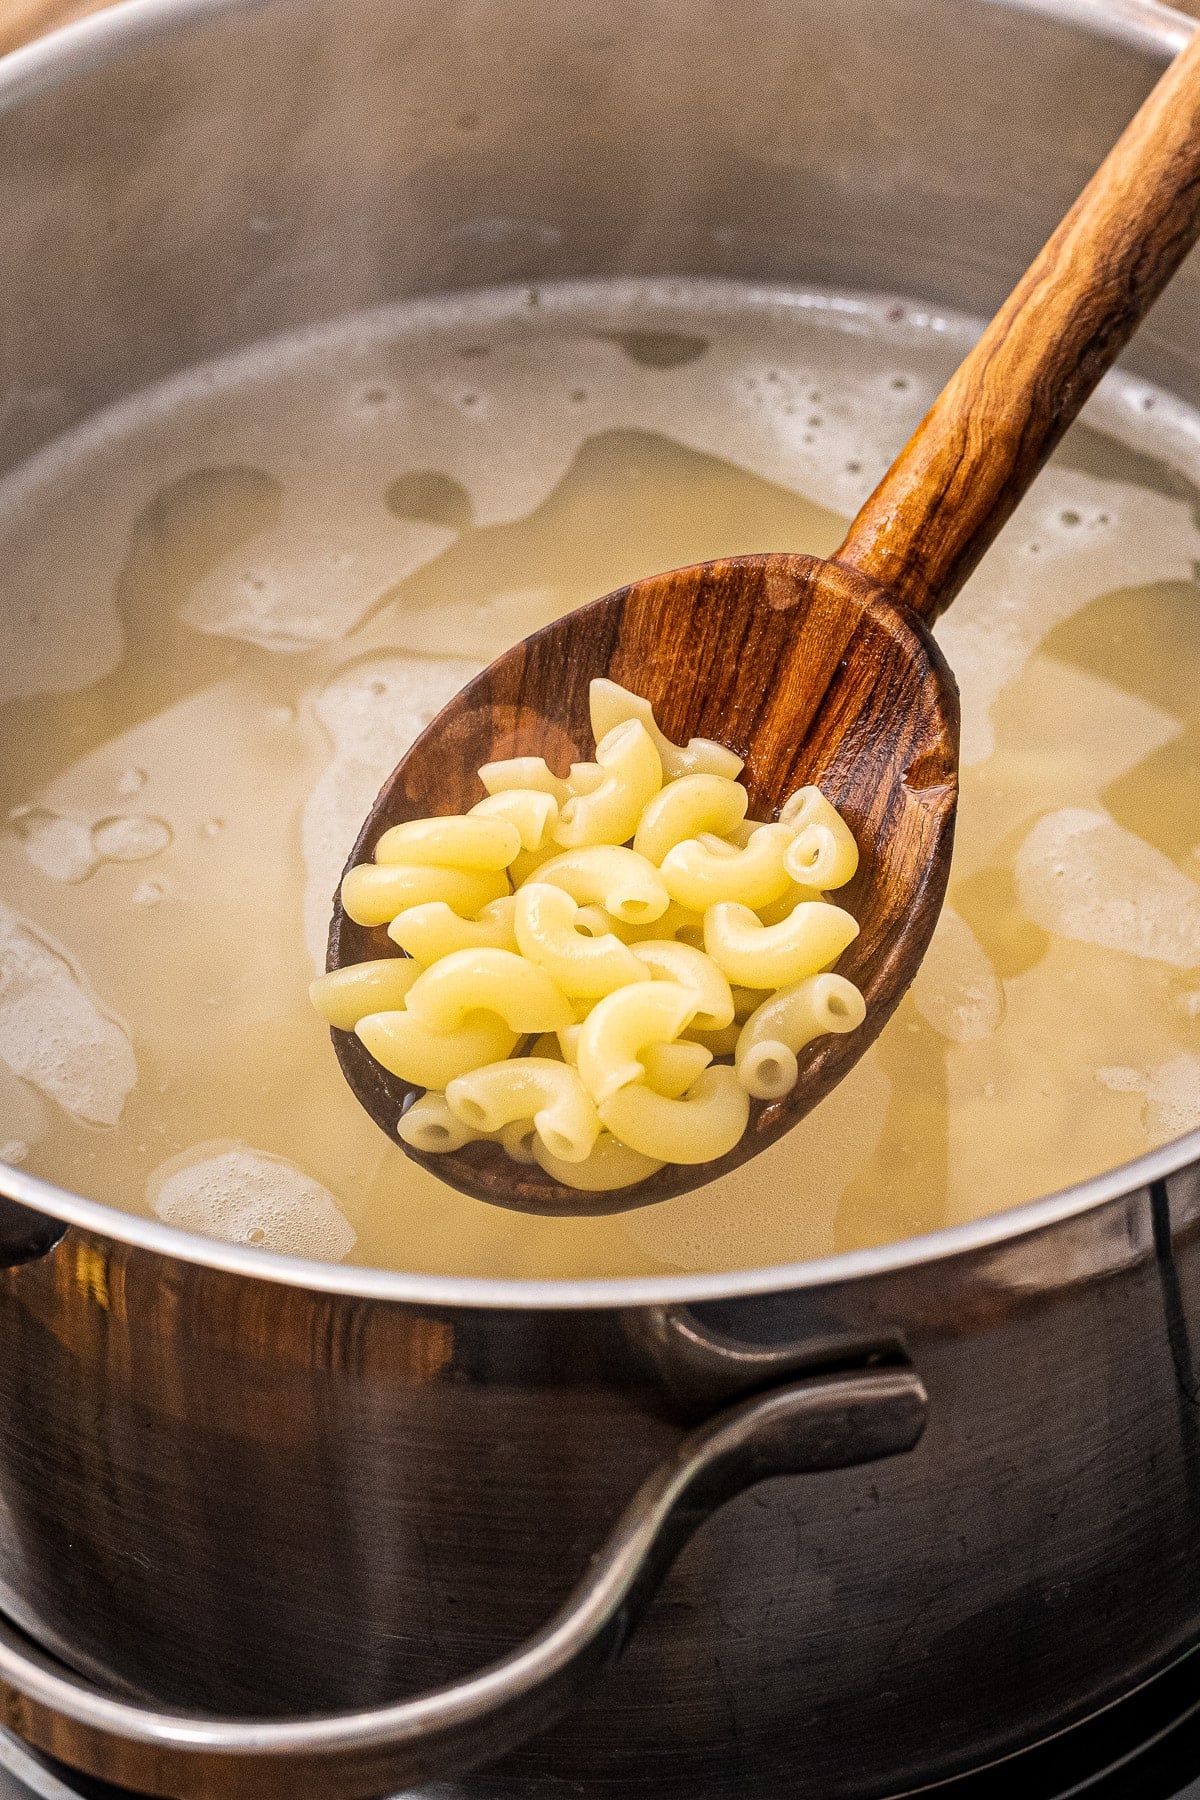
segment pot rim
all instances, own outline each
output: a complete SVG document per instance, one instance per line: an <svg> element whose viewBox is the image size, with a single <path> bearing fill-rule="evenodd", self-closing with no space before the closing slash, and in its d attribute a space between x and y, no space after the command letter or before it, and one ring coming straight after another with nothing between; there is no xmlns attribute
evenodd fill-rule
<svg viewBox="0 0 1200 1800"><path fill-rule="evenodd" d="M794 1263L707 1274L567 1280L466 1278L319 1262L200 1236L77 1195L13 1166L0 1163L0 1189L4 1196L85 1231L141 1249L240 1276L334 1294L419 1305L481 1309L583 1310L669 1305L855 1282L1010 1244L1157 1182L1200 1160L1199 1129L1122 1165L1044 1197L965 1223L869 1249ZM0 113L79 72L102 65L129 46L166 34L183 24L258 7L264 0L117 0L114 4L0 57ZM1157 0L980 0L986 4L1062 22L1168 60L1187 42L1196 22Z"/></svg>

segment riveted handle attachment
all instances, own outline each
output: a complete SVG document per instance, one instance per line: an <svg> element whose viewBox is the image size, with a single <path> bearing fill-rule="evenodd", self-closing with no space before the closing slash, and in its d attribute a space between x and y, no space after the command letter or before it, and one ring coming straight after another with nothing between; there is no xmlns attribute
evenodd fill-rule
<svg viewBox="0 0 1200 1800"><path fill-rule="evenodd" d="M0 1683L6 1690L6 1716L28 1740L76 1768L142 1792L188 1800L291 1800L301 1791L315 1800L350 1800L457 1774L519 1745L560 1716L622 1647L673 1558L698 1526L726 1499L770 1476L812 1473L873 1461L912 1449L924 1428L928 1398L916 1373L907 1368L863 1369L791 1383L731 1408L688 1434L640 1487L563 1605L544 1627L507 1656L461 1682L378 1709L319 1718L249 1720L166 1712L108 1695L41 1651L8 1622L0 1619Z"/></svg>

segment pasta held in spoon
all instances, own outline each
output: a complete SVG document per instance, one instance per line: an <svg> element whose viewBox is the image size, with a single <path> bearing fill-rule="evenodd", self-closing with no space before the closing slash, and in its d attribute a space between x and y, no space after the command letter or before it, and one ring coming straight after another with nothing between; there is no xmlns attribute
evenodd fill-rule
<svg viewBox="0 0 1200 1800"><path fill-rule="evenodd" d="M352 964L314 980L311 1000L330 1025L355 1034L384 1070L426 1090L397 1121L398 1136L423 1152L451 1152L480 1137L495 1140L515 1162L535 1162L561 1182L587 1192L631 1187L666 1164L703 1164L727 1154L745 1133L752 1100L776 1100L796 1085L798 1051L821 1034L853 1031L866 1017L862 995L832 968L859 931L855 918L825 897L851 880L859 862L853 834L815 786L792 794L775 822L748 821L741 760L725 746L701 738L677 747L659 732L648 702L605 679L589 689L596 755L561 779L537 756L492 763L478 770L486 795L464 815L411 820L383 833L371 861L348 870L341 887L342 908L358 924L385 927L404 956Z"/></svg>

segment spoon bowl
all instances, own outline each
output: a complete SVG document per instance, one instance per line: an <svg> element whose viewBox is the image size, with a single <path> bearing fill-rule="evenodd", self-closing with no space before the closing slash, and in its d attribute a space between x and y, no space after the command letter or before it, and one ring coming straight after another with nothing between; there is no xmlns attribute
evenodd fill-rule
<svg viewBox="0 0 1200 1800"><path fill-rule="evenodd" d="M455 1151L428 1155L404 1144L408 1154L461 1192L521 1211L594 1214L662 1200L714 1178L768 1147L828 1093L881 1030L914 976L937 919L949 871L957 790L958 704L954 679L923 621L856 570L838 562L802 555L766 554L712 562L650 577L589 604L513 647L459 692L410 750L383 786L347 864L367 861L385 829L409 819L467 810L485 794L475 769L491 760L542 754L558 773L590 755L589 682L604 675L650 699L660 728L675 741L715 737L744 756L751 817L769 821L796 788L816 783L844 816L862 850L858 873L837 898L860 922L860 935L839 960L838 970L859 986L867 1002L866 1022L853 1033L820 1037L800 1054L800 1077L790 1094L773 1102L753 1101L748 1131L724 1158L702 1165L666 1165L635 1188L595 1194L566 1187L536 1165L514 1164L497 1143L472 1142ZM422 1090L383 1070L352 1032L333 1031L342 1071L367 1111L393 1139L401 1113ZM330 935L329 968L399 953L383 927L360 927L337 901Z"/></svg>

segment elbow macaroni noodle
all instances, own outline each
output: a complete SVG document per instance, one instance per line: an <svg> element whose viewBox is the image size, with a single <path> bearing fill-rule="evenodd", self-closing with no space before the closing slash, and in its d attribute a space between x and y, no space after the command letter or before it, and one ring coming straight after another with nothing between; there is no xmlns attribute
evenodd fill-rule
<svg viewBox="0 0 1200 1800"><path fill-rule="evenodd" d="M401 1140L425 1153L455 1151L475 1140L494 1141L515 1163L536 1164L573 1189L605 1191L636 1185L667 1163L703 1164L732 1151L746 1130L752 1100L778 1100L797 1083L799 1053L820 1034L853 1031L866 1017L861 993L831 967L859 931L853 916L823 897L853 879L859 853L851 830L816 787L802 788L787 800L776 823L749 820L739 757L710 739L674 746L659 730L648 702L605 679L590 684L596 758L557 777L540 756L493 762L478 771L487 795L464 816L411 820L382 834L373 862L350 869L342 883L343 909L361 925L383 926L405 955L345 967L312 983L312 1002L332 1027L354 1031L383 1068L425 1091L396 1125Z"/></svg>

